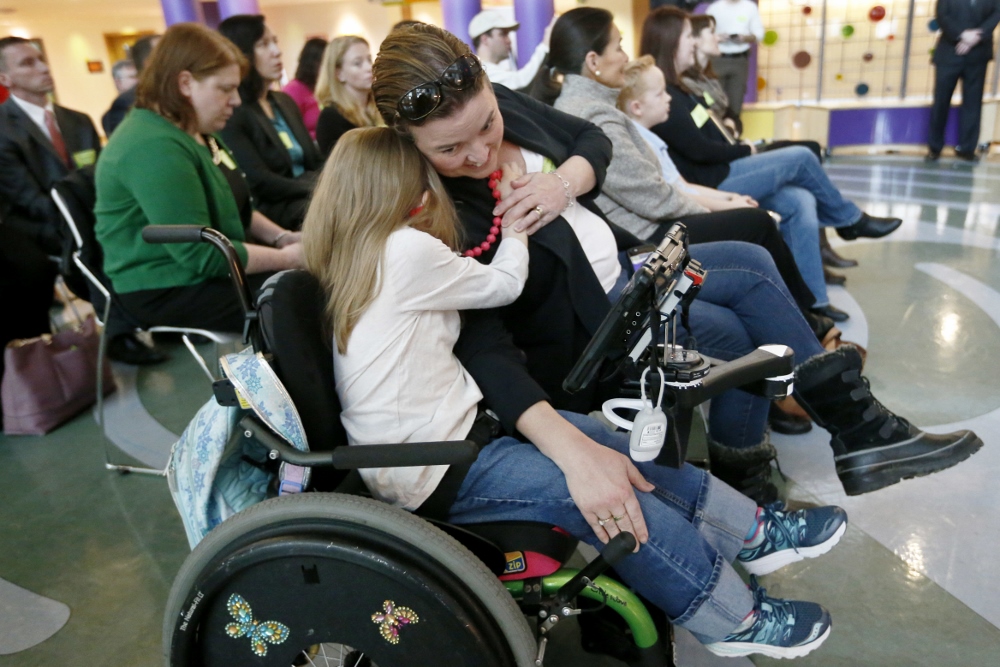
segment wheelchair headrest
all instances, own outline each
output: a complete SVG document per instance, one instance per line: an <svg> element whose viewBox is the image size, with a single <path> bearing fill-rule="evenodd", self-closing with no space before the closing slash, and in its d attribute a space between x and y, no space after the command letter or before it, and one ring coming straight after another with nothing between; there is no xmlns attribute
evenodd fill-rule
<svg viewBox="0 0 1000 667"><path fill-rule="evenodd" d="M340 421L341 406L335 390L331 341L325 340L323 323L326 296L319 282L305 270L291 270L277 273L265 282L257 299L258 318L265 349L272 355L272 367L289 394L301 418L311 451L328 451L348 444L346 433ZM347 473L328 468L315 468L313 472L313 488L321 491L334 489Z"/></svg>

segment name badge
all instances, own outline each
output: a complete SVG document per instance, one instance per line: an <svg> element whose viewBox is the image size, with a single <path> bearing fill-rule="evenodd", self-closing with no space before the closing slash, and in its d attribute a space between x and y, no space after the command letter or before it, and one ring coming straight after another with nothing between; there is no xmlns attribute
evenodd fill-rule
<svg viewBox="0 0 1000 667"><path fill-rule="evenodd" d="M293 147L293 143L291 138L286 131L279 131L279 136L282 142L286 149L291 150Z"/></svg>
<svg viewBox="0 0 1000 667"><path fill-rule="evenodd" d="M691 116L698 128L702 128L709 119L709 114L705 108L699 103L691 112Z"/></svg>
<svg viewBox="0 0 1000 667"><path fill-rule="evenodd" d="M88 150L79 151L72 154L72 158L77 168L81 168L95 164L97 155L95 149L86 149Z"/></svg>
<svg viewBox="0 0 1000 667"><path fill-rule="evenodd" d="M231 170L236 170L237 167L235 162L228 152L220 148L219 155L219 161L227 168Z"/></svg>

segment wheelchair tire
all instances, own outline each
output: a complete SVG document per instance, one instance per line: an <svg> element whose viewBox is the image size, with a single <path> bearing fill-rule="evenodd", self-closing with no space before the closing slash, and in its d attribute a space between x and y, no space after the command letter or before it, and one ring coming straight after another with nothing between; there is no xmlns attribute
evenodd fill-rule
<svg viewBox="0 0 1000 667"><path fill-rule="evenodd" d="M332 493L309 493L266 500L223 522L200 543L181 567L168 598L163 630L164 656L167 667L202 667L247 665L291 665L306 647L334 642L363 651L377 667L441 664L533 666L537 644L521 610L493 574L460 543L419 517L371 499ZM221 631L237 617L228 605L235 593L244 599L256 622L276 621L290 626L288 641L276 643L255 633L258 626L244 624L247 633L237 640ZM395 644L372 619L391 598L398 607L412 606L421 619L410 627L399 626ZM350 616L350 621L323 617L342 611ZM258 644L265 650L265 656L251 651Z"/></svg>

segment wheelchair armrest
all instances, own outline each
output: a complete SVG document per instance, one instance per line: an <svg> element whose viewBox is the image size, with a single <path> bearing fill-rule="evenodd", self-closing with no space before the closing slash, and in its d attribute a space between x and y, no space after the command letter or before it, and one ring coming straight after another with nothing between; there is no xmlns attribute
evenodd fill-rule
<svg viewBox="0 0 1000 667"><path fill-rule="evenodd" d="M729 362L722 362L717 365L713 364L711 371L698 387L677 392L678 405L682 407L692 407L732 389L737 388L772 399L782 398L790 392L794 374L794 354L791 348L781 345L765 345L744 356Z"/></svg>
<svg viewBox="0 0 1000 667"><path fill-rule="evenodd" d="M473 442L468 440L355 446L342 446L329 451L304 452L294 448L263 425L253 416L247 415L240 420L239 427L247 438L253 438L269 450L269 459L305 467L328 466L343 470L361 468L394 467L463 464L474 462L478 455L479 447Z"/></svg>

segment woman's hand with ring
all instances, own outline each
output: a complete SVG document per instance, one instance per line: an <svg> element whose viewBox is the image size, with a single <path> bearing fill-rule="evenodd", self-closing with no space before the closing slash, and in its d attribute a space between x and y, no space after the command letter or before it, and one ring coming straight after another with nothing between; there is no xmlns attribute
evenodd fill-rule
<svg viewBox="0 0 1000 667"><path fill-rule="evenodd" d="M566 204L566 192L561 180L557 175L538 172L520 177L511 183L513 190L509 195L503 195L494 211L494 215L502 216L504 228L513 224L518 231L524 230L530 235L559 216Z"/></svg>

